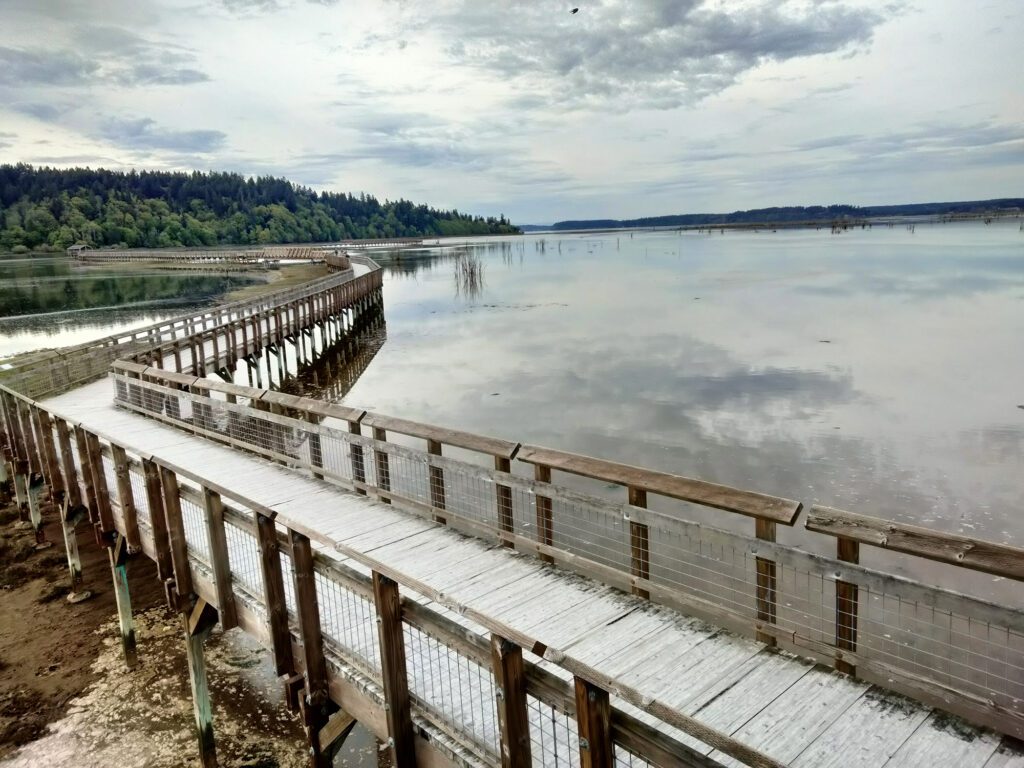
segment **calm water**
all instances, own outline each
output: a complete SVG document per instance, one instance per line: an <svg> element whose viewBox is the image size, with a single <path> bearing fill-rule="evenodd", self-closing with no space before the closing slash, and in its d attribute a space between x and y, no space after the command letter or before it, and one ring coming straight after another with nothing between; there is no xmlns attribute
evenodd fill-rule
<svg viewBox="0 0 1024 768"><path fill-rule="evenodd" d="M85 267L63 256L31 257L0 255L0 358L36 349L76 344L178 315L191 308L206 304L234 288L254 282L252 277L156 270L140 265L97 265Z"/></svg>
<svg viewBox="0 0 1024 768"><path fill-rule="evenodd" d="M388 262L385 284L387 340L343 402L405 417L590 454L779 495L1024 544L1024 359L1024 236L1017 221L998 224L917 225L915 232L880 227L833 236L827 231L706 234L666 233L536 236L399 254Z"/></svg>

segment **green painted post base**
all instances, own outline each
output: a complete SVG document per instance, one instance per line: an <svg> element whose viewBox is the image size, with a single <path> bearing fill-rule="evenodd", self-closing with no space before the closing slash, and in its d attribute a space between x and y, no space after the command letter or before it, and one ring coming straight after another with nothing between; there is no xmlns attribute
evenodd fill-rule
<svg viewBox="0 0 1024 768"><path fill-rule="evenodd" d="M186 642L187 659L200 760L200 764L205 768L213 768L217 765L212 715L212 707L209 693L204 652L204 641L209 635L216 620L216 612L200 600L191 615L187 612L182 613Z"/></svg>
<svg viewBox="0 0 1024 768"><path fill-rule="evenodd" d="M78 603L91 597L91 592L82 589L83 584L81 560L78 549L75 527L78 521L82 518L82 514L76 514L74 510L68 510L67 503L62 511L62 527L65 544L71 587L71 591L67 598L69 603Z"/></svg>
<svg viewBox="0 0 1024 768"><path fill-rule="evenodd" d="M127 542L121 533L117 533L114 546L108 549L112 572L115 595L119 619L119 627L123 652L125 657L126 666L131 669L137 665L137 653L136 640L127 575L127 563L128 549Z"/></svg>

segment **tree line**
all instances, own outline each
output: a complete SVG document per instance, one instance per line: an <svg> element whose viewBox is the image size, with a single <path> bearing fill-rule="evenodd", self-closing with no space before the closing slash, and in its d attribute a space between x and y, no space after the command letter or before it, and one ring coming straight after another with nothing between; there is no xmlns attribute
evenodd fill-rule
<svg viewBox="0 0 1024 768"><path fill-rule="evenodd" d="M0 251L59 250L80 242L93 247L194 247L227 244L253 245L386 237L457 236L519 233L505 217L481 217L450 210L441 210L403 200L381 202L371 195L314 191L280 178L213 172L116 171L84 168L60 169L19 164L0 166Z"/></svg>

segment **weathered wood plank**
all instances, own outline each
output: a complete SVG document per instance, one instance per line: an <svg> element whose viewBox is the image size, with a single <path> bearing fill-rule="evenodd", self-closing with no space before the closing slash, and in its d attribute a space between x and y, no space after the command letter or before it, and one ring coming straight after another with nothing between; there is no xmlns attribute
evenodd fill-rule
<svg viewBox="0 0 1024 768"><path fill-rule="evenodd" d="M929 715L928 708L903 697L873 687L805 749L794 762L794 768L875 768L886 764Z"/></svg>
<svg viewBox="0 0 1024 768"><path fill-rule="evenodd" d="M919 726L885 765L886 768L935 768L940 765L958 768L982 768L999 747L1000 737L992 732L978 732L956 717L935 711Z"/></svg>
<svg viewBox="0 0 1024 768"><path fill-rule="evenodd" d="M131 480L129 465L125 450L121 445L111 444L111 454L114 466L117 485L118 500L126 531L126 539L128 546L134 553L141 549L141 538L139 529L137 512Z"/></svg>
<svg viewBox="0 0 1024 768"><path fill-rule="evenodd" d="M821 506L815 505L808 514L805 525L808 530L849 539L854 541L1017 580L1024 580L1024 549L881 519Z"/></svg>
<svg viewBox="0 0 1024 768"><path fill-rule="evenodd" d="M750 516L773 520L784 525L792 525L803 506L799 502L748 491L744 491L717 484L609 461L531 445L523 445L515 457L519 460L533 464L543 464L556 470L600 480L643 489L651 493Z"/></svg>

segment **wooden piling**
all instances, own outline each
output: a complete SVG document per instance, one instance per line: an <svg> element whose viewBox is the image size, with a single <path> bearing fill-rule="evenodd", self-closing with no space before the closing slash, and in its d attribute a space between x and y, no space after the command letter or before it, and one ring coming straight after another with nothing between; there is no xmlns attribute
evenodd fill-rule
<svg viewBox="0 0 1024 768"><path fill-rule="evenodd" d="M113 546L108 548L108 553L111 566L112 576L119 621L119 626L121 642L126 665L130 669L134 668L137 663L136 641L127 574L128 543L125 537L117 532Z"/></svg>

